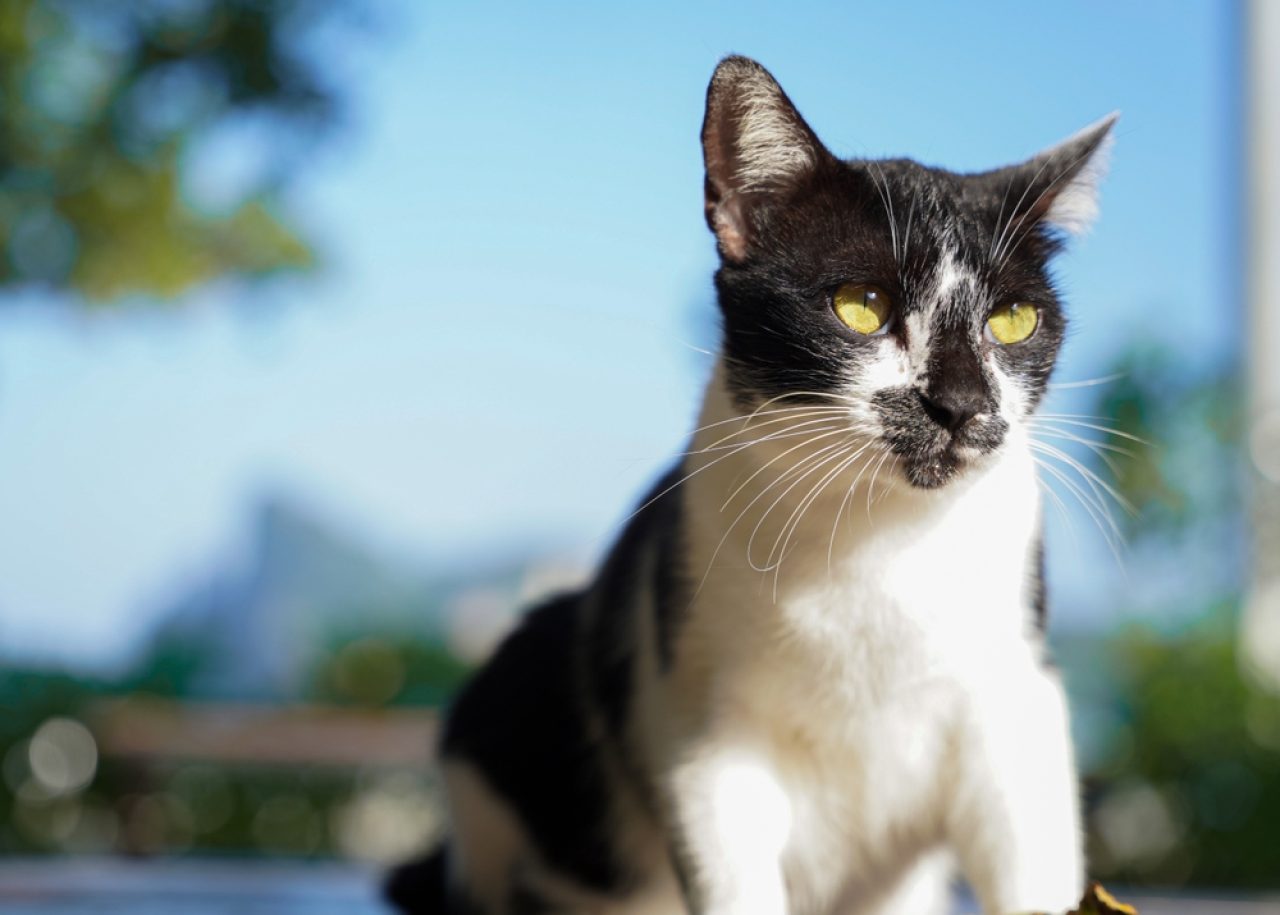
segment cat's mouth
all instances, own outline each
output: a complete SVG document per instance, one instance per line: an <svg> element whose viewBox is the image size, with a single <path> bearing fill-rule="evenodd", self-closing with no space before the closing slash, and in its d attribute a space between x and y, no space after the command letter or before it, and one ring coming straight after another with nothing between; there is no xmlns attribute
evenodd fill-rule
<svg viewBox="0 0 1280 915"><path fill-rule="evenodd" d="M954 430L943 426L915 407L913 399L878 398L876 402L882 429L881 438L897 459L896 465L909 484L920 489L937 489L951 482L995 452L1003 442L1008 430L1008 424L996 414L981 414Z"/></svg>
<svg viewBox="0 0 1280 915"><path fill-rule="evenodd" d="M921 449L910 447L902 449L891 441L890 445L898 459L902 474L912 486L923 489L937 489L951 482L973 467L982 464L998 447L1003 438L1003 432L998 438L985 440L981 445L954 439L935 448Z"/></svg>

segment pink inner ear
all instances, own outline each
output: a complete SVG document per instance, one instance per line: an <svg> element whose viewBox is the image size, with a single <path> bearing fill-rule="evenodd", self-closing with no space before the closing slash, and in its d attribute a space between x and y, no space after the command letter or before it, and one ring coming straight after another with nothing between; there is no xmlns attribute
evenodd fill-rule
<svg viewBox="0 0 1280 915"><path fill-rule="evenodd" d="M722 255L729 260L740 261L745 258L747 250L747 237L742 221L743 214L741 206L736 195L715 203L708 202L711 226L719 242Z"/></svg>

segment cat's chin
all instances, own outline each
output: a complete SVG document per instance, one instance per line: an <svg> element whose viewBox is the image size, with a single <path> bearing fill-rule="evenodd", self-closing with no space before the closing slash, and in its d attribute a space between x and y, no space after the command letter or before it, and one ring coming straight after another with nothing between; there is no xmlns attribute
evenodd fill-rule
<svg viewBox="0 0 1280 915"><path fill-rule="evenodd" d="M915 488L925 490L935 490L943 487L954 480L964 472L966 465L959 460L943 456L938 458L916 463L903 464L902 472L908 483Z"/></svg>
<svg viewBox="0 0 1280 915"><path fill-rule="evenodd" d="M949 447L927 455L900 459L900 473L913 488L921 490L935 490L940 489L972 473L990 458L990 454L966 447L959 448Z"/></svg>

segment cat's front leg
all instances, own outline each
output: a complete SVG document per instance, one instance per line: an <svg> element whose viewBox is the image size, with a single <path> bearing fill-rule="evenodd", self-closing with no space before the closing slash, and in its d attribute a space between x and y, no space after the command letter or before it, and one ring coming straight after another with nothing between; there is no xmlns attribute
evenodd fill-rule
<svg viewBox="0 0 1280 915"><path fill-rule="evenodd" d="M961 729L948 831L967 877L987 915L1034 911L1062 912L1074 907L1081 895L1084 875L1077 781L1064 694L1056 675L1030 663L1015 676L997 676L978 689Z"/></svg>
<svg viewBox="0 0 1280 915"><path fill-rule="evenodd" d="M694 915L783 915L788 910L781 858L791 829L791 802L764 753L743 745L707 741L673 770L670 784L677 862L682 871L690 912Z"/></svg>

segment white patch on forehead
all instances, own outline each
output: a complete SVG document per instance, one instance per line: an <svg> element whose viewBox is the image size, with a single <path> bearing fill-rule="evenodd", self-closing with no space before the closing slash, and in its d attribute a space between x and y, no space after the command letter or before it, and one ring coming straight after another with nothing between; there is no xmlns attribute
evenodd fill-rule
<svg viewBox="0 0 1280 915"><path fill-rule="evenodd" d="M926 370L935 318L941 312L973 299L978 285L977 277L960 262L953 247L943 248L930 288L920 298L916 309L905 317L908 346L909 372L912 380L922 378Z"/></svg>
<svg viewBox="0 0 1280 915"><path fill-rule="evenodd" d="M953 249L948 248L943 250L935 275L935 281L932 293L933 303L937 304L948 300L953 290L958 286L967 281L972 284L973 279L971 274L962 268L956 257Z"/></svg>
<svg viewBox="0 0 1280 915"><path fill-rule="evenodd" d="M936 272L930 312L943 307L956 311L975 299L978 288L978 277L958 259L953 248L943 250Z"/></svg>

